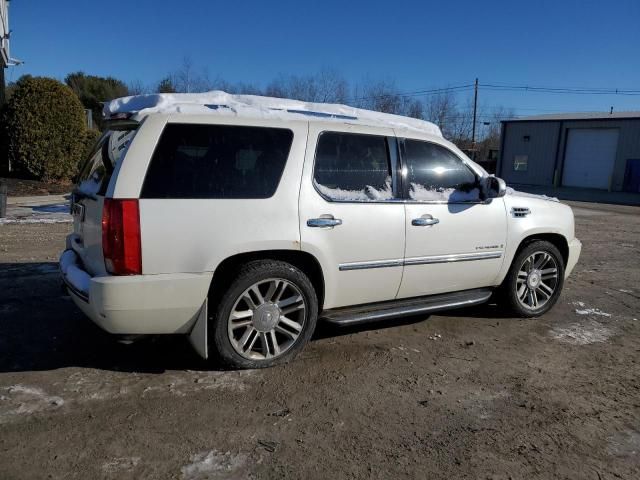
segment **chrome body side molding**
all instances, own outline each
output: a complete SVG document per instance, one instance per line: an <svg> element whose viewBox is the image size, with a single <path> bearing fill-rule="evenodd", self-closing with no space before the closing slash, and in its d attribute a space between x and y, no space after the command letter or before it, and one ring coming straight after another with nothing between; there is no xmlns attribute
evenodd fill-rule
<svg viewBox="0 0 640 480"><path fill-rule="evenodd" d="M382 260L363 262L359 262L343 263L339 265L339 270L343 271L404 266L432 264L494 259L502 257L503 251L485 251L469 253L457 254L439 255L401 259Z"/></svg>
<svg viewBox="0 0 640 480"><path fill-rule="evenodd" d="M479 252L460 254L441 255L409 258L404 260L404 265L419 265L428 264L445 263L469 261L501 258L503 251L489 251L487 252Z"/></svg>

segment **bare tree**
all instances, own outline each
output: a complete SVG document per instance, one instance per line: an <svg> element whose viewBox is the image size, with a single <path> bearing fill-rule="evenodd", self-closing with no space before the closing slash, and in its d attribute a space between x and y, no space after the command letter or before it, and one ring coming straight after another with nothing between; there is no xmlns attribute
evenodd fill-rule
<svg viewBox="0 0 640 480"><path fill-rule="evenodd" d="M349 95L349 87L348 83L343 76L333 69L322 69L316 77L318 97L316 101L331 103L338 103L342 104L347 102Z"/></svg>
<svg viewBox="0 0 640 480"><path fill-rule="evenodd" d="M464 110L458 108L458 103L456 97L452 91L446 91L430 96L425 102L425 115L426 119L438 125L442 131L444 136L455 141L459 141L470 136L470 132L472 117Z"/></svg>
<svg viewBox="0 0 640 480"><path fill-rule="evenodd" d="M127 86L129 95L140 95L144 94L149 93L149 88L143 84L140 80L134 80L130 82L129 82Z"/></svg>
<svg viewBox="0 0 640 480"><path fill-rule="evenodd" d="M362 86L357 86L354 91L355 95L354 102L357 107L387 113L398 114L402 114L405 101L403 97L398 94L395 82L392 80L382 80L378 81L365 81Z"/></svg>
<svg viewBox="0 0 640 480"><path fill-rule="evenodd" d="M177 92L182 93L196 93L210 90L210 88L212 83L209 77L208 71L205 69L198 71L189 56L185 56L180 67L170 75L171 81Z"/></svg>
<svg viewBox="0 0 640 480"><path fill-rule="evenodd" d="M325 69L314 75L299 76L291 75L287 76L281 75L267 85L265 92L266 95L282 98L289 98L309 102L336 103L344 103L348 102L349 92L348 82L335 70Z"/></svg>

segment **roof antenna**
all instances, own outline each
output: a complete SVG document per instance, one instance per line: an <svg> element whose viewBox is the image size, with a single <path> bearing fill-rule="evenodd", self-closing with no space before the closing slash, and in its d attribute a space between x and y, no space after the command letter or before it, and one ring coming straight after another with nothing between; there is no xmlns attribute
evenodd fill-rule
<svg viewBox="0 0 640 480"><path fill-rule="evenodd" d="M610 111L610 115L613 114L613 106L611 106Z"/></svg>

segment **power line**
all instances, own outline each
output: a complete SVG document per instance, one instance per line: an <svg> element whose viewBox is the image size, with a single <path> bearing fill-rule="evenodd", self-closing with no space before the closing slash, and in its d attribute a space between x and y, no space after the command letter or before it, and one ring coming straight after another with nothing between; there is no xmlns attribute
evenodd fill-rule
<svg viewBox="0 0 640 480"><path fill-rule="evenodd" d="M508 91L528 93L557 94L584 95L610 95L633 96L640 96L640 90L613 88L564 87L535 86L527 85L520 85L498 82L477 84L479 89L494 91ZM352 98L353 101L376 99L382 99L396 97L408 98L443 94L444 93L459 93L474 90L475 84L471 83L446 87L422 89L418 90L402 92L391 92L378 95L371 95ZM522 108L519 110L525 110L528 108ZM531 108L528 110L537 110Z"/></svg>
<svg viewBox="0 0 640 480"><path fill-rule="evenodd" d="M384 98L397 97L402 97L425 96L438 94L448 92L458 92L472 89L475 84L470 84L466 85L462 85L447 87L424 89L415 91L403 92L391 92L378 95L373 95L358 97L356 97L352 100L360 100Z"/></svg>
<svg viewBox="0 0 640 480"><path fill-rule="evenodd" d="M490 90L511 91L522 91L540 93L567 94L582 95L631 95L633 96L640 95L640 90L626 90L615 88L579 88L557 87L544 87L524 85L514 85L502 84L489 83L485 84L480 84L480 88L485 88Z"/></svg>

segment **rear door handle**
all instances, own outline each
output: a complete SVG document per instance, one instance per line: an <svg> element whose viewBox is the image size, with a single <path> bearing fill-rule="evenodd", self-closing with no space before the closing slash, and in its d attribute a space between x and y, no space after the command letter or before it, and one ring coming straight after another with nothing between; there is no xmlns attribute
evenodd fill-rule
<svg viewBox="0 0 640 480"><path fill-rule="evenodd" d="M331 228L342 224L342 219L336 219L332 216L324 216L319 218L307 219L307 226L311 227L322 228Z"/></svg>
<svg viewBox="0 0 640 480"><path fill-rule="evenodd" d="M439 223L439 219L435 218L434 218L430 215L423 215L423 216L412 220L412 222L411 222L413 226L430 226L435 225Z"/></svg>

